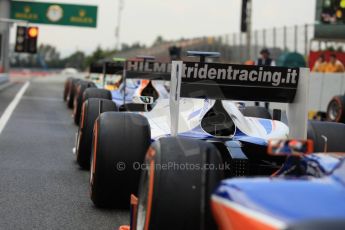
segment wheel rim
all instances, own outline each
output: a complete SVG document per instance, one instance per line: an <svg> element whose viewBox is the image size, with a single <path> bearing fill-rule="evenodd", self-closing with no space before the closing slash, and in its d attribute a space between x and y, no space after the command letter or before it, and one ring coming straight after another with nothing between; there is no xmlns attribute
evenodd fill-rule
<svg viewBox="0 0 345 230"><path fill-rule="evenodd" d="M340 107L338 103L336 102L338 101L332 101L329 106L328 113L328 118L332 121L337 121L337 119L339 115L340 111L339 112L340 108Z"/></svg>

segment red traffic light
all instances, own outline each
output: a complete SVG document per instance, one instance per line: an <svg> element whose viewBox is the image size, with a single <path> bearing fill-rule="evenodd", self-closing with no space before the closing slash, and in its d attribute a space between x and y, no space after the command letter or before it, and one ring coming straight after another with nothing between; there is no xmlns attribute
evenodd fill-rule
<svg viewBox="0 0 345 230"><path fill-rule="evenodd" d="M31 38L36 38L38 35L38 31L39 33L38 27L28 27L27 33L30 39Z"/></svg>

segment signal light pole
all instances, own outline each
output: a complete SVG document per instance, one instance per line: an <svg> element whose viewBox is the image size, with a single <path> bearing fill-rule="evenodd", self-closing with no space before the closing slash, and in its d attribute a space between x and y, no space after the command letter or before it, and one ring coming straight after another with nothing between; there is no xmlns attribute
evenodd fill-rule
<svg viewBox="0 0 345 230"><path fill-rule="evenodd" d="M242 6L241 25L241 32L246 33L247 58L250 59L252 55L251 53L251 49L252 31L252 0L242 0Z"/></svg>
<svg viewBox="0 0 345 230"><path fill-rule="evenodd" d="M5 21L1 19L2 18L6 18L6 19L10 17L10 0L0 0L0 32L1 37L0 44L0 75L2 74L3 73L7 73L9 69L9 57L8 59L9 53L9 37L10 25ZM4 77L0 76L0 82L1 83L2 82Z"/></svg>
<svg viewBox="0 0 345 230"><path fill-rule="evenodd" d="M118 11L118 13L117 26L115 31L116 43L115 47L118 51L121 47L120 46L120 31L122 15L122 11L124 7L124 0L119 0Z"/></svg>

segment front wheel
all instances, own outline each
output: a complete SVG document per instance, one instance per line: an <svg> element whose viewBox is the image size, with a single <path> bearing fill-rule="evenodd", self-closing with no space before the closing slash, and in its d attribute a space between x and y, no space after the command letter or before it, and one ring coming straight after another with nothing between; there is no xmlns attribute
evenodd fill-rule
<svg viewBox="0 0 345 230"><path fill-rule="evenodd" d="M223 177L222 166L222 161L218 150L211 144L204 141L182 138L170 137L168 138L162 138L155 142L149 149L146 155L145 166L141 176L138 201L139 200L136 225L138 230L149 229L216 229L210 210L210 198L213 191Z"/></svg>

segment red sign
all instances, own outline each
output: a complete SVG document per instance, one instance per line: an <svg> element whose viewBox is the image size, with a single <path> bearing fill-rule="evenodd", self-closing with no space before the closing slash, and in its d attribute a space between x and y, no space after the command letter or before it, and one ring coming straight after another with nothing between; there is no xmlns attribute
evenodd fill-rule
<svg viewBox="0 0 345 230"><path fill-rule="evenodd" d="M345 53L343 52L325 51L316 51L318 52L311 51L309 57L309 68L312 69L317 59L322 55L324 55L325 58L328 63L331 54L335 54L338 60L342 62L345 66Z"/></svg>

